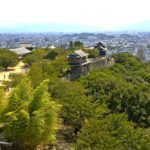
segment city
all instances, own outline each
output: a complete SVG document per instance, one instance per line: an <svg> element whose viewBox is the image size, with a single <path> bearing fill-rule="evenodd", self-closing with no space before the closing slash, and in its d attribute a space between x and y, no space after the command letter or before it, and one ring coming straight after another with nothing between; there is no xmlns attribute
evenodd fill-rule
<svg viewBox="0 0 150 150"><path fill-rule="evenodd" d="M124 52L128 52L133 54L134 55L138 55L138 51L142 49L145 61L149 61L150 59L150 33L148 32L127 33L121 32L111 32L109 33L78 33L74 34L58 33L42 33L14 34L0 34L0 48L7 48L9 49L14 48L18 48L19 44L22 43L31 43L34 48L45 48L56 47L60 47L66 49L68 48L70 40L71 41L78 41L83 42L85 48L89 48L92 49L99 41L103 41L107 46L108 51L111 53Z"/></svg>

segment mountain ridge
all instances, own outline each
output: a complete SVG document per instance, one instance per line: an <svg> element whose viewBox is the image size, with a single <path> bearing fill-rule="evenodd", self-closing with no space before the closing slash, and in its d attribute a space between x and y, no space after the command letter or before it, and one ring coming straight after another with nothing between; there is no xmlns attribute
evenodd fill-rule
<svg viewBox="0 0 150 150"><path fill-rule="evenodd" d="M89 25L71 24L52 23L34 24L25 24L15 25L11 27L6 27L0 28L0 33L25 33L40 32L38 33L47 32L66 32L70 33L81 32L105 32L109 31L114 32L126 31L131 32L150 32L150 21L142 21L144 22L133 23L135 24L130 24L125 26L112 28L113 29L106 29L98 27L88 26Z"/></svg>

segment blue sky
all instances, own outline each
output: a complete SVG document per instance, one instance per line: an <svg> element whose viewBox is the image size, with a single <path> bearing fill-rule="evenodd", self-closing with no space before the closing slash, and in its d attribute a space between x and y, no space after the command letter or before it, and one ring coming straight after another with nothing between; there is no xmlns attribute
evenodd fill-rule
<svg viewBox="0 0 150 150"><path fill-rule="evenodd" d="M110 29L116 27L124 26L129 24L133 24L137 22L146 21L150 21L150 0L0 0L0 28L7 27L11 27L22 24L51 23L76 24L97 27L106 29Z"/></svg>

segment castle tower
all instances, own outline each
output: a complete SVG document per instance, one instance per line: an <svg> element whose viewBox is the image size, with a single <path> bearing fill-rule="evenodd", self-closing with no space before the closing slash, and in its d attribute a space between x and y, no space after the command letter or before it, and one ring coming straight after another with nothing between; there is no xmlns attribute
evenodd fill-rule
<svg viewBox="0 0 150 150"><path fill-rule="evenodd" d="M71 68L71 72L72 78L76 78L80 76L81 75L86 75L89 71L89 65L90 61L88 59L88 55L90 54L83 52L85 51L80 50L76 50L76 51L68 56L68 61Z"/></svg>
<svg viewBox="0 0 150 150"><path fill-rule="evenodd" d="M95 47L96 48L99 50L99 56L102 57L106 57L107 48L106 47L104 43L103 42L99 42Z"/></svg>

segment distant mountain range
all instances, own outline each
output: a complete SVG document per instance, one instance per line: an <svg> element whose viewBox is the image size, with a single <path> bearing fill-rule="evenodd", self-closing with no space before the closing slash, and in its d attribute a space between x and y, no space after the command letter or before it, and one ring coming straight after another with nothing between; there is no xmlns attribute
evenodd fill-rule
<svg viewBox="0 0 150 150"><path fill-rule="evenodd" d="M150 21L143 21L145 22L141 22L125 26L114 28L113 28L110 30L100 28L96 27L89 26L76 24L60 24L56 23L44 24L35 24L21 25L17 25L10 27L6 27L0 28L0 33L20 33L24 32L25 33L32 32L32 33L36 32L40 33L45 32L69 32L67 33L76 32L98 32L113 31L117 32L117 31L140 32L150 32Z"/></svg>
<svg viewBox="0 0 150 150"><path fill-rule="evenodd" d="M150 32L150 21L142 21L144 22L140 22L133 24L131 24L129 25L116 28L112 29L115 31L130 31L128 32L132 31L135 32L133 31L138 32Z"/></svg>
<svg viewBox="0 0 150 150"><path fill-rule="evenodd" d="M102 31L101 29L94 27L82 25L76 24L64 24L52 23L50 24L35 24L21 25L11 26L13 27L0 28L0 32L3 33L14 33L18 32L16 33L25 32L33 32L31 33L38 32L38 33L45 32L69 32L67 33L75 32L73 33L78 32L95 32Z"/></svg>

